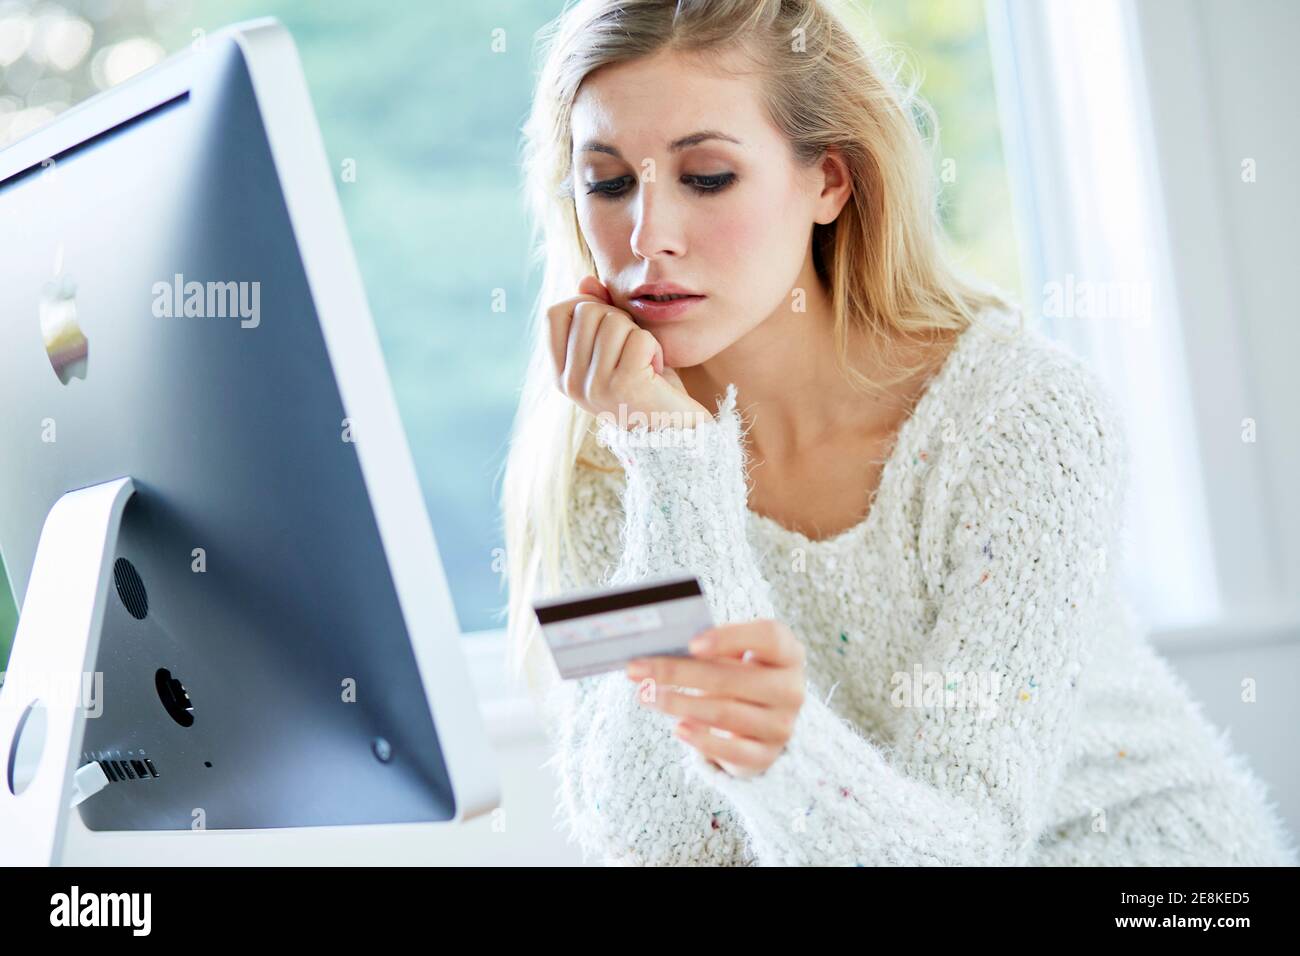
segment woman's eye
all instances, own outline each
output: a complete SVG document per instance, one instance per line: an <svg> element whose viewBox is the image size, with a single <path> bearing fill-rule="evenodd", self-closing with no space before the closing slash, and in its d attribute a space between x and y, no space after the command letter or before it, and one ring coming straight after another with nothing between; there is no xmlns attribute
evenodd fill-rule
<svg viewBox="0 0 1300 956"><path fill-rule="evenodd" d="M682 180L698 192L703 193L711 193L720 191L733 183L737 178L735 173L728 172L714 175L697 175L683 176Z"/></svg>
<svg viewBox="0 0 1300 956"><path fill-rule="evenodd" d="M686 175L681 178L682 182L700 194L716 193L730 186L738 178L735 173L728 172L714 175ZM631 174L587 184L587 194L611 199L621 197L636 180Z"/></svg>
<svg viewBox="0 0 1300 956"><path fill-rule="evenodd" d="M624 192L629 182L635 179L630 174L612 179L600 181L588 184L588 194L594 194L607 197L617 197Z"/></svg>

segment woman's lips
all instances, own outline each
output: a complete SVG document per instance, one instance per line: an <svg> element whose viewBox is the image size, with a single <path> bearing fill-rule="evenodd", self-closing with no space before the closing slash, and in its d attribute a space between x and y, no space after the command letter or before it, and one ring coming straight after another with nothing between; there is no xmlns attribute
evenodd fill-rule
<svg viewBox="0 0 1300 956"><path fill-rule="evenodd" d="M636 317L649 321L658 321L676 318L685 314L707 297L702 295L691 295L666 301L658 301L647 298L634 298L628 301L631 310Z"/></svg>

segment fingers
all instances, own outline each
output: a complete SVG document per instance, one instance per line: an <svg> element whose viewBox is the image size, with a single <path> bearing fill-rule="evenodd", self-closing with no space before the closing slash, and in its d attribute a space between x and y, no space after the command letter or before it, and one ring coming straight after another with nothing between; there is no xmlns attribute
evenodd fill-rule
<svg viewBox="0 0 1300 956"><path fill-rule="evenodd" d="M792 738L806 692L803 677L806 650L793 632L779 621L766 619L742 623L721 625L702 632L690 642L691 657L657 656L630 661L628 677L643 678L640 704L680 718L673 733L719 767L737 776L739 770L759 774L774 762Z"/></svg>
<svg viewBox="0 0 1300 956"><path fill-rule="evenodd" d="M595 300L590 296L578 296L558 302L547 310L547 318L552 357L558 381L563 374L567 355L569 333L575 307L579 302Z"/></svg>
<svg viewBox="0 0 1300 956"><path fill-rule="evenodd" d="M581 280L578 287L579 295L589 295L600 299L608 304L613 305L613 299L604 284L594 275L588 275Z"/></svg>
<svg viewBox="0 0 1300 956"><path fill-rule="evenodd" d="M714 733L710 727L683 721L674 730L674 734L697 750L706 757L716 762L720 761L754 773L760 773L773 763L785 745L739 737L724 737Z"/></svg>
<svg viewBox="0 0 1300 956"><path fill-rule="evenodd" d="M761 741L779 741L783 743L792 735L796 712L779 710L743 701L706 695L696 695L661 685L652 685L653 693L639 695L640 703L659 711L691 722L719 728L740 736Z"/></svg>
<svg viewBox="0 0 1300 956"><path fill-rule="evenodd" d="M657 688L669 685L696 689L708 695L733 698L761 706L798 708L802 704L803 694L801 682L792 681L786 671L771 667L756 667L746 662L730 659L704 660L672 656L654 656L630 662L627 676L633 679L652 680Z"/></svg>
<svg viewBox="0 0 1300 956"><path fill-rule="evenodd" d="M630 372L633 367L622 362L621 359L626 349L629 338L639 330L631 322L613 321L607 316L601 321L595 336L590 368L590 376L594 381L602 383L611 382L616 372L625 373Z"/></svg>
<svg viewBox="0 0 1300 956"><path fill-rule="evenodd" d="M595 276L585 276L579 284L580 295L556 303L547 310L549 339L557 383L565 393L574 398L587 398L593 384L606 381L620 365L623 349L629 336L636 328L635 324L613 305L610 293ZM607 318L616 314L625 321L606 322ZM639 367L652 364L648 358ZM653 347L658 350L657 341Z"/></svg>
<svg viewBox="0 0 1300 956"><path fill-rule="evenodd" d="M586 398L591 380L590 369L596 335L603 320L610 312L611 307L600 301L583 300L575 304L566 350L566 363L561 378L566 391L571 397Z"/></svg>
<svg viewBox="0 0 1300 956"><path fill-rule="evenodd" d="M804 663L806 656L805 648L788 628L777 626L773 621L760 620L748 622L719 625L702 632L690 642L691 653L697 657L709 659L744 658L774 667L789 667Z"/></svg>
<svg viewBox="0 0 1300 956"><path fill-rule="evenodd" d="M630 374L650 366L654 368L655 374L662 374L663 369L662 358L662 348L655 336L648 331L634 325L626 338L622 355L618 361L618 368Z"/></svg>
<svg viewBox="0 0 1300 956"><path fill-rule="evenodd" d="M588 275L580 281L578 289L579 294L556 303L547 310L547 318L552 357L558 380L563 374L568 348L569 333L574 316L575 307L582 302L602 302L607 305L612 305L612 298L603 284L594 275Z"/></svg>
<svg viewBox="0 0 1300 956"><path fill-rule="evenodd" d="M580 383L586 371L586 360L590 359L592 337L599 322L598 316L593 323L591 314L593 310L607 311L612 307L591 296L580 296L564 300L550 307L547 312L550 345L557 383L564 385L566 374ZM585 332L586 340L578 342L577 357L584 360L584 364L579 367L571 367L571 357L574 352L572 340L580 317L584 318L587 323Z"/></svg>

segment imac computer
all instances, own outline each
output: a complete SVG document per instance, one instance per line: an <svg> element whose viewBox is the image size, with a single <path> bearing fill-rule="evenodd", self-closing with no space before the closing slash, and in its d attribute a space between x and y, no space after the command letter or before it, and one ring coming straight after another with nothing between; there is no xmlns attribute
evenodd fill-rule
<svg viewBox="0 0 1300 956"><path fill-rule="evenodd" d="M295 48L280 24L267 19L229 29L67 112L0 153L0 544L21 616L0 698L0 862L59 862L71 814L91 831L204 831L463 821L497 807L500 787L465 659L455 612Z"/></svg>

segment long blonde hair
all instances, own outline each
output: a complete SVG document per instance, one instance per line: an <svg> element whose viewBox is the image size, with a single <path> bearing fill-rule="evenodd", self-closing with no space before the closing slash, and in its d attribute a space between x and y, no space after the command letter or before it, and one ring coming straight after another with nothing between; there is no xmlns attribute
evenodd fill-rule
<svg viewBox="0 0 1300 956"><path fill-rule="evenodd" d="M947 256L938 215L933 156L937 143L918 128L939 129L931 108L917 95L916 84L901 85L896 69L887 71L827 0L577 0L539 34L544 57L522 143L525 185L533 226L534 256L543 263L542 287L533 314L531 356L512 433L501 498L506 547L508 666L515 678L526 672L533 689L543 661L531 600L562 589L564 558L574 559L569 513L576 468L600 467L580 456L595 419L556 389L546 329L546 307L575 293L580 277L598 271L579 227L573 193L571 118L573 100L583 79L598 68L668 50L691 55L735 47L749 53L762 79L768 114L803 164L819 162L828 147L839 147L851 172L852 194L834 223L814 225L813 260L833 306L836 351L845 375L860 388L878 390L910 377L918 368L896 364L897 376L872 382L847 363L849 330L863 331L885 342L961 332L987 308L1011 309L1004 296L959 274Z"/></svg>

